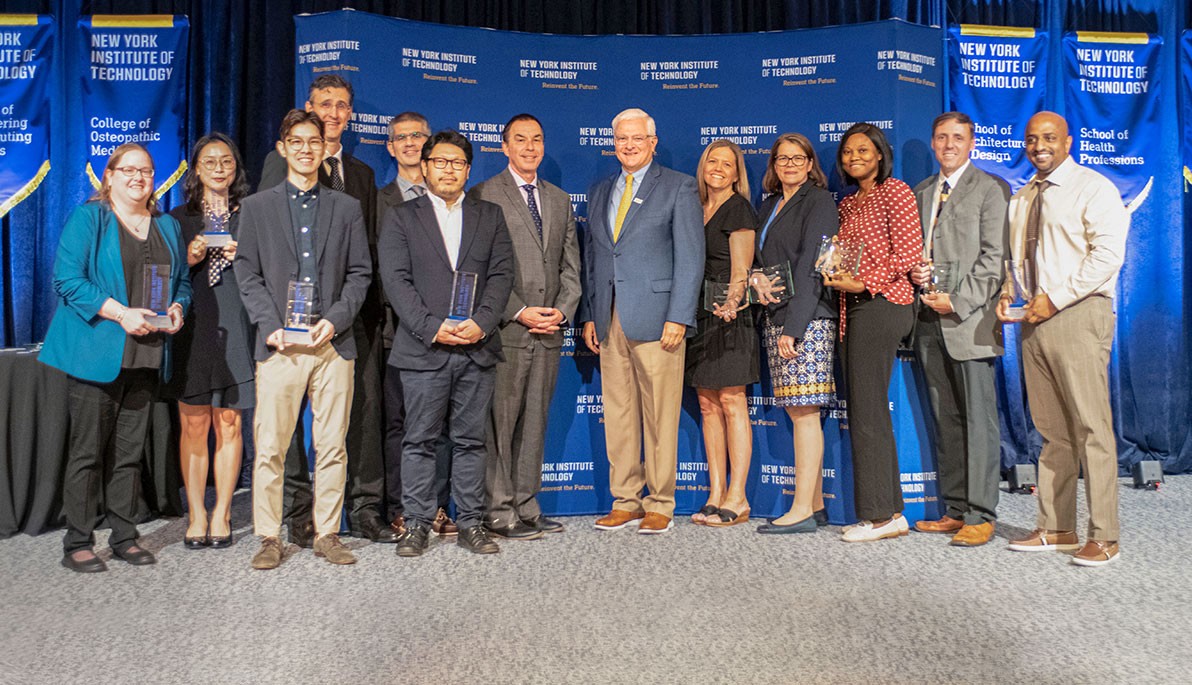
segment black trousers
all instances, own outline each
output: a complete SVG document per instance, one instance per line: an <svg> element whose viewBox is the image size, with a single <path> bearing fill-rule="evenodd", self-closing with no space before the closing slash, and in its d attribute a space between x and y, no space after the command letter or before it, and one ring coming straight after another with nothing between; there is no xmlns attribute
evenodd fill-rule
<svg viewBox="0 0 1192 685"><path fill-rule="evenodd" d="M898 459L888 398L889 383L900 341L910 333L914 315L912 306L893 304L880 295L871 298L850 296L847 302L847 329L845 341L845 371L848 387L849 432L852 450L855 510L859 520L884 520L902 511L903 506Z"/></svg>
<svg viewBox="0 0 1192 685"><path fill-rule="evenodd" d="M134 544L138 536L135 521L140 495L141 462L159 373L156 369L122 370L114 381L102 384L71 378L69 403L71 420L69 451L65 468L63 491L63 509L66 521L64 553L93 548L94 532L102 512L111 528L110 544L113 549L121 552Z"/></svg>
<svg viewBox="0 0 1192 685"><path fill-rule="evenodd" d="M405 403L400 369L387 365L384 380L384 407L385 421L384 444L385 478L385 511L389 521L405 515L402 499L402 444L405 437ZM436 499L438 508L447 509L450 499L451 445L445 430L444 434L436 446ZM388 359L390 351L386 350L384 357Z"/></svg>
<svg viewBox="0 0 1192 685"><path fill-rule="evenodd" d="M345 497L345 510L353 527L369 517L380 517L385 485L385 470L382 439L382 396L381 373L383 368L380 330L365 330L358 320L353 328L357 349L353 400L346 439L347 459L347 479ZM309 464L305 450L305 428L300 420L285 458L285 501L291 522L304 522L312 520L313 500Z"/></svg>

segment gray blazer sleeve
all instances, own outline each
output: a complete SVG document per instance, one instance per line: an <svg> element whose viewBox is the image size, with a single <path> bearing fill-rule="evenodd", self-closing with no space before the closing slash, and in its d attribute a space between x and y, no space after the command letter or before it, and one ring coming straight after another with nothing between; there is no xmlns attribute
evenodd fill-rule
<svg viewBox="0 0 1192 685"><path fill-rule="evenodd" d="M1004 279L1003 268L1004 255L1008 253L1008 203L1010 195L1009 186L1001 179L990 176L987 183L983 184L980 225L980 251L973 267L958 284L950 300L957 316L963 321L997 297Z"/></svg>

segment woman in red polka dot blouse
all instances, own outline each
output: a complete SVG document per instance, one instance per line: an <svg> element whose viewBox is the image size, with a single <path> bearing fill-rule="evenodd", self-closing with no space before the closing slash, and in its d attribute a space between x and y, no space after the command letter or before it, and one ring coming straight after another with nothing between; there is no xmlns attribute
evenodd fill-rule
<svg viewBox="0 0 1192 685"><path fill-rule="evenodd" d="M860 522L845 529L843 539L849 542L875 541L907 534L908 526L901 513L903 507L897 454L887 396L897 347L912 329L914 291L907 274L922 259L923 247L920 221L913 191L905 182L891 177L894 156L882 130L868 123L856 123L843 135L837 154L837 168L844 182L859 189L839 202L840 241L850 247L862 246L860 263L855 274L845 273L825 277L825 284L840 290L840 330L844 345L849 421L853 463L855 509Z"/></svg>

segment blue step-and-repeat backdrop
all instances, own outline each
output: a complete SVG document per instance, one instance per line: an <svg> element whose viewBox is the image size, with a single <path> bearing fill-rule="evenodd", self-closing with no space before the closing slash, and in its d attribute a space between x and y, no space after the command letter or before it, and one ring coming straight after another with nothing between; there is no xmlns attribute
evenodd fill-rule
<svg viewBox="0 0 1192 685"><path fill-rule="evenodd" d="M894 147L896 175L913 185L933 172L929 123L943 108L943 32L898 21L799 31L717 36L552 36L433 25L351 11L296 17L296 104L305 102L310 81L322 73L338 73L353 83L356 104L346 143L353 154L373 167L381 185L394 179L397 168L385 149L389 118L410 109L426 114L433 130L455 128L472 140L476 154L469 186L502 171L507 163L500 146L501 125L519 111L533 113L545 124L546 152L540 175L568 191L583 231L588 186L619 168L612 147L611 118L622 109L639 106L657 119L658 162L693 175L704 145L721 137L735 141L744 150L755 202L760 200L760 182L771 143L781 132L805 133L830 168L841 133L858 120L883 127ZM556 514L593 514L610 508L598 363L575 334L568 336L549 422L541 501L545 511ZM899 447L906 515L911 521L940 514L924 389L910 361L898 362L888 395ZM793 450L790 423L783 409L772 406L767 379L749 390L755 441L748 490L755 517L784 513L793 494ZM843 403L824 408L824 487L830 519L837 523L854 521L847 419ZM680 429L677 512L695 512L706 500L707 474L695 392L687 392ZM842 191L837 174L829 170L833 190Z"/></svg>

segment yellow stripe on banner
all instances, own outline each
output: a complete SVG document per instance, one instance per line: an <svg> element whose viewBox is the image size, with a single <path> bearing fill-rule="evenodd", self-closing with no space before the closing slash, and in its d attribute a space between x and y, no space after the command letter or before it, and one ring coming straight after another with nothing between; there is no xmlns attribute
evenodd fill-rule
<svg viewBox="0 0 1192 685"><path fill-rule="evenodd" d="M1077 42L1093 42L1123 44L1145 44L1149 42L1150 34L1142 33L1100 32L1077 31Z"/></svg>
<svg viewBox="0 0 1192 685"><path fill-rule="evenodd" d="M969 24L960 24L962 36L1002 37L1013 38L1034 38L1036 34L1034 27L1009 27Z"/></svg>
<svg viewBox="0 0 1192 685"><path fill-rule="evenodd" d="M188 163L183 159L175 171L154 193L154 200L158 201L169 191L171 187L179 181L188 169Z"/></svg>
<svg viewBox="0 0 1192 685"><path fill-rule="evenodd" d="M86 165L85 172L90 183L97 192L101 187L101 182L94 172L94 171L89 160Z"/></svg>
<svg viewBox="0 0 1192 685"><path fill-rule="evenodd" d="M34 14L0 14L0 26L33 26L38 24L38 15Z"/></svg>
<svg viewBox="0 0 1192 685"><path fill-rule="evenodd" d="M94 28L171 28L174 24L174 15L92 15L90 25Z"/></svg>
<svg viewBox="0 0 1192 685"><path fill-rule="evenodd" d="M8 212L34 192L44 179L50 170L50 163L47 159L39 168L37 173L32 180L31 180L11 197L0 205L0 218L4 217Z"/></svg>

